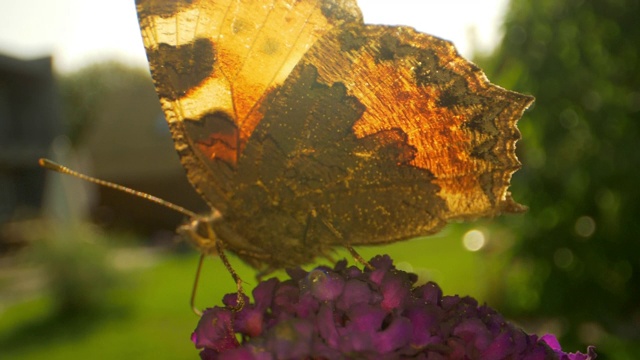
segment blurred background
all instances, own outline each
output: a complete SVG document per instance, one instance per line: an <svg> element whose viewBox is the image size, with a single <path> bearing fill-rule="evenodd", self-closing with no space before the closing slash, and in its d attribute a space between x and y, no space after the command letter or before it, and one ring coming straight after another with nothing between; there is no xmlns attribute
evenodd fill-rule
<svg viewBox="0 0 640 360"><path fill-rule="evenodd" d="M175 227L183 221L183 216L140 199L39 169L37 159L45 156L88 174L153 194L198 212L207 209L186 180L151 84L132 0L34 0L4 1L0 21L0 353L3 359L134 358L174 359L198 356L188 337L198 321L187 306L199 255L175 238ZM464 56L477 62L496 85L536 96L536 102L519 123L523 138L518 144L518 155L525 166L514 175L512 190L515 200L531 207L527 214L450 226L438 235L383 247L358 249L365 258L381 253L389 253L400 267L417 272L423 280L436 280L447 294L470 295L488 303L530 332L558 334L565 350L585 350L587 344L596 345L602 358L633 359L640 351L640 284L639 200L640 30L635 24L640 0L519 0L395 1L392 6L385 2L360 0L367 23L405 24L453 41ZM224 293L233 292L235 286L217 258L206 262L197 304L201 307L217 305ZM230 257L241 276L254 286L254 272Z"/></svg>

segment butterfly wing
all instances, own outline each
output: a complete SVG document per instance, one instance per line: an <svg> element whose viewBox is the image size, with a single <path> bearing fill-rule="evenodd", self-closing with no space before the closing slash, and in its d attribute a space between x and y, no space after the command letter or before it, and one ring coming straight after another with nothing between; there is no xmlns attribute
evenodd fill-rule
<svg viewBox="0 0 640 360"><path fill-rule="evenodd" d="M515 145L521 136L515 124L524 111L533 101L532 97L508 91L490 83L479 68L459 55L451 43L406 27L370 26L344 26L341 32L328 35L304 57L302 64L317 65L318 81L328 85L343 84L349 93L362 103L365 112L350 126L356 139L380 138L383 143L388 141L386 134L393 131L402 134L402 140L395 145L402 150L396 165L427 171L433 178L432 183L440 188L435 195L445 203L438 212L438 217L446 221L481 217L522 210L510 197L508 189L512 175L521 165L516 156ZM393 183L402 184L407 182L399 176ZM345 39L360 39L349 44ZM321 61L330 55L332 62Z"/></svg>
<svg viewBox="0 0 640 360"><path fill-rule="evenodd" d="M449 221L523 210L508 194L509 178L521 166L515 155L515 143L520 137L515 123L534 99L491 85L479 68L460 57L450 43L405 27L365 25L354 0L199 1L139 0L137 5L145 45L159 97L188 177L212 207L223 212L225 220L216 224L216 232L229 248L255 266L266 264L273 268L304 263L340 244L372 244L387 243L436 232Z"/></svg>
<svg viewBox="0 0 640 360"><path fill-rule="evenodd" d="M511 175L521 166L514 151L520 135L515 124L534 98L503 89L490 83L479 68L459 56L451 43L416 31L411 28L349 24L332 30L308 51L283 85L271 93L260 109L264 115L241 156L238 171L243 181L231 203L234 215L229 219L243 236L275 255L284 254L277 261L284 264L295 257L304 262L338 244L376 244L393 242L436 232L448 221L498 215L503 212L517 212L525 209L512 200L508 190Z"/></svg>
<svg viewBox="0 0 640 360"><path fill-rule="evenodd" d="M362 22L361 14L354 0L324 0L310 1L288 0L255 1L243 0L136 0L139 22L154 82L179 155L190 181L213 208L225 212L228 200L234 193L234 174L240 154L254 129L261 120L261 115L256 109L267 92L283 83L300 59L314 43L333 27L345 22Z"/></svg>

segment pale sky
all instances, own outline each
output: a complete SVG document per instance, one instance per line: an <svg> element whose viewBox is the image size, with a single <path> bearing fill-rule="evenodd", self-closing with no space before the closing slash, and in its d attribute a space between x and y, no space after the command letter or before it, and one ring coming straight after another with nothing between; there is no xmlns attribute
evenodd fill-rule
<svg viewBox="0 0 640 360"><path fill-rule="evenodd" d="M23 58L31 58L53 54L56 69L63 72L71 71L89 63L109 59L117 59L140 66L146 66L146 60L137 22L134 0L0 0L0 53ZM489 52L500 39L500 25L508 0L359 0L366 22L413 26L420 31L453 41L463 55L470 57L473 49L471 38L475 38L476 49Z"/></svg>

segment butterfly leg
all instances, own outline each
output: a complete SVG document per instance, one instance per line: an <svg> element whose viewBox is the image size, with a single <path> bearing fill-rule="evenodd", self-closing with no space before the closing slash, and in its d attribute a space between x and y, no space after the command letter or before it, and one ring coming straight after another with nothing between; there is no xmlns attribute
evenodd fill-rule
<svg viewBox="0 0 640 360"><path fill-rule="evenodd" d="M198 285L202 267L203 262L206 255L205 253L201 253L198 264L195 277L190 300L190 305L193 312L198 316L202 316L202 311L195 306L195 301Z"/></svg>
<svg viewBox="0 0 640 360"><path fill-rule="evenodd" d="M243 282L231 265L224 251L224 243L218 239L211 224L219 218L219 214L215 213L210 216L194 216L191 221L179 227L177 232L189 239L192 244L196 246L201 253L195 278L191 296L191 308L197 315L201 316L202 312L195 307L195 299L204 257L208 255L218 255L237 286L237 300L236 304L232 309L237 312L243 308L245 301L245 296L242 285Z"/></svg>
<svg viewBox="0 0 640 360"><path fill-rule="evenodd" d="M240 311L244 307L245 301L246 296L243 290L242 284L243 282L229 262L224 251L224 247L222 242L218 240L215 245L219 256L226 268L229 273L233 279L236 283L237 289L237 296L236 305L232 309L235 311Z"/></svg>
<svg viewBox="0 0 640 360"><path fill-rule="evenodd" d="M375 268L367 261L350 245L349 244L345 244L344 246L349 252L355 260L357 262L361 264L370 270L375 270Z"/></svg>
<svg viewBox="0 0 640 360"><path fill-rule="evenodd" d="M237 302L233 309L235 311L239 311L244 307L245 301L245 294L242 285L243 282L231 265L227 258L222 244L220 241L216 241L216 250L227 270L229 272L236 283L237 287ZM202 311L195 306L195 300L201 272L203 261L207 254L206 253L202 253L199 260L191 295L190 301L190 305L194 313L199 316L202 316Z"/></svg>
<svg viewBox="0 0 640 360"><path fill-rule="evenodd" d="M351 254L355 261L361 264L371 270L375 270L375 268L364 259L352 246L345 241L341 233L330 223L324 220L321 220L324 224L338 239L340 239L343 245L349 252Z"/></svg>

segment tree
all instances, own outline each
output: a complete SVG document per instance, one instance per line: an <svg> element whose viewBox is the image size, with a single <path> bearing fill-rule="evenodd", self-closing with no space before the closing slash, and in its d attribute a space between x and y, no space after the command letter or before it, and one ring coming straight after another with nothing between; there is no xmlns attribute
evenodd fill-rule
<svg viewBox="0 0 640 360"><path fill-rule="evenodd" d="M567 324L565 341L584 340L585 323L628 338L640 334L640 222L638 218L640 211L640 28L637 24L640 5L638 0L512 0L504 25L505 34L499 49L489 58L479 61L493 81L507 88L535 95L536 103L519 124L524 137L518 148L524 167L514 178L512 191L519 202L529 205L531 211L525 216L511 221L509 225L522 238L513 249L508 276L504 276L502 308L514 315L553 318Z"/></svg>
<svg viewBox="0 0 640 360"><path fill-rule="evenodd" d="M73 145L78 145L87 128L93 124L104 110L104 106L111 106L113 98L127 89L141 88L145 89L149 88L150 81L148 73L142 69L131 67L115 61L104 62L92 64L71 73L59 76L60 89L68 132L68 136Z"/></svg>

